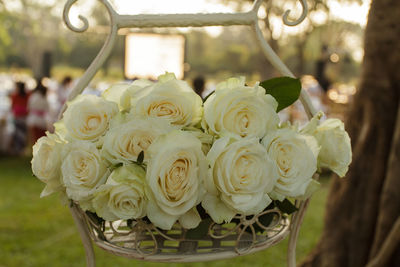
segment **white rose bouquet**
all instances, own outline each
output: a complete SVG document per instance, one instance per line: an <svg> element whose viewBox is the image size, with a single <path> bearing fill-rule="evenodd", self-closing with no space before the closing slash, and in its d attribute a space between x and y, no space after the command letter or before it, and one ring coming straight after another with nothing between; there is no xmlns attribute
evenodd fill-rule
<svg viewBox="0 0 400 267"><path fill-rule="evenodd" d="M232 222L236 215L251 216L275 207L288 214L296 210L291 200L309 197L317 183L312 176L322 168L329 168L340 176L344 176L351 161L351 151L350 140L341 121L332 118L320 123L320 112L302 129L280 122L277 112L290 105L298 98L301 87L299 80L286 77L277 78L250 86L246 85L244 79L232 78L219 84L214 92L203 101L186 82L177 80L173 74L167 73L159 77L158 82L139 80L129 84L119 84L112 86L100 96L82 95L68 103L62 120L56 123L55 132L39 139L33 148L32 170L35 176L47 185L40 196L46 196L55 192L61 192L83 209L102 220L142 220L164 230L169 230L176 222L186 229L195 229L203 220L208 219L218 224Z"/></svg>

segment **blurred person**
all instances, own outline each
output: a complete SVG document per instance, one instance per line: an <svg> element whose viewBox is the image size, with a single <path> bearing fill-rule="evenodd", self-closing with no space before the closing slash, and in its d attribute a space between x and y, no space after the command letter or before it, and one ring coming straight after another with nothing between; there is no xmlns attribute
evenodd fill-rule
<svg viewBox="0 0 400 267"><path fill-rule="evenodd" d="M60 112L62 107L67 100L72 87L72 80L71 76L65 76L57 90L57 94L58 110L57 114L58 113Z"/></svg>
<svg viewBox="0 0 400 267"><path fill-rule="evenodd" d="M193 81L193 86L195 91L199 96L203 98L203 94L205 89L205 81L204 77L201 76L197 76Z"/></svg>
<svg viewBox="0 0 400 267"><path fill-rule="evenodd" d="M27 143L27 129L26 120L28 113L28 102L30 95L26 92L25 83L21 82L16 82L15 92L10 96L11 100L11 108L13 119L14 131L11 142L11 149L12 153L18 154L22 154L24 150Z"/></svg>
<svg viewBox="0 0 400 267"><path fill-rule="evenodd" d="M31 141L32 146L40 137L44 136L48 126L48 119L49 105L47 99L47 87L44 86L41 81L39 81L36 88L31 95L28 102L28 109L29 113L28 115L27 122L29 129Z"/></svg>
<svg viewBox="0 0 400 267"><path fill-rule="evenodd" d="M329 62L329 54L328 47L327 45L323 45L321 49L321 54L319 58L316 63L316 72L315 77L324 92L327 92L331 84L331 82L327 76L326 75L326 69Z"/></svg>
<svg viewBox="0 0 400 267"><path fill-rule="evenodd" d="M10 140L9 141L9 136L7 133L7 118L5 117L0 117L0 155L6 154L10 151L7 150L9 149L8 145Z"/></svg>

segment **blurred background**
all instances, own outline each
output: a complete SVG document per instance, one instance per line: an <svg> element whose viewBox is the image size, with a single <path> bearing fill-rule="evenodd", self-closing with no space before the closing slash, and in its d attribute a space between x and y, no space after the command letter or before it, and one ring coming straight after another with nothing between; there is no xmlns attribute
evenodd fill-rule
<svg viewBox="0 0 400 267"><path fill-rule="evenodd" d="M68 30L62 21L62 12L65 1L49 0L0 0L0 266L43 266L48 263L52 266L84 266L84 253L67 208L54 196L44 199L38 199L43 185L32 176L29 163L32 144L47 130L52 130L52 126L69 92L100 50L108 33L109 18L103 5L94 0L80 0L71 9L71 20L74 25L81 26L78 15L85 15L89 20L89 29L83 33L76 33ZM246 26L226 27L134 29L120 30L113 52L84 93L99 94L115 82L144 78L153 79L166 71L174 72L176 76L205 90L200 93L204 97L214 90L217 83L232 76L245 76L248 84L279 76L262 54L250 28ZM304 22L294 27L284 26L282 16L286 9L291 9L293 18L297 18L302 10L298 1L275 1L266 1L259 14L260 22L266 39L281 58L296 75L302 79L304 89L310 93L313 103L329 117L343 118L346 111L351 104L358 84L363 56L363 38L370 1L344 0L321 0L309 1L309 14ZM120 14L224 12L248 11L253 1L233 0L164 0L133 1L113 0L112 4ZM298 250L300 261L310 251L317 241L322 228L323 211L327 193L327 178L322 177L322 188L313 200L300 239ZM284 266L286 242L272 249L232 261L245 266ZM139 262L122 259L98 251L98 266L144 266ZM306 118L300 104L296 104L280 113L282 120L305 122ZM226 266L226 261L213 262L212 266Z"/></svg>

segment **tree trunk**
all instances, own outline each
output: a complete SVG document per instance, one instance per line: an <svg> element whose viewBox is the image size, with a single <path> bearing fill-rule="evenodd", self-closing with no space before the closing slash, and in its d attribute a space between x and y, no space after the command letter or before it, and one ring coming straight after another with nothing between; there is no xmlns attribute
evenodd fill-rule
<svg viewBox="0 0 400 267"><path fill-rule="evenodd" d="M353 267L364 266L377 255L386 239L400 213L400 108L399 103L400 81L400 0L372 0L365 36L365 54L360 87L348 115L347 129L352 139L353 153L353 160L346 178L342 179L334 177L331 185L325 218L325 224L321 239L313 251L302 265L324 267L330 266ZM392 236L390 240L397 242L386 261L379 262L378 266L400 266L400 253L399 236Z"/></svg>

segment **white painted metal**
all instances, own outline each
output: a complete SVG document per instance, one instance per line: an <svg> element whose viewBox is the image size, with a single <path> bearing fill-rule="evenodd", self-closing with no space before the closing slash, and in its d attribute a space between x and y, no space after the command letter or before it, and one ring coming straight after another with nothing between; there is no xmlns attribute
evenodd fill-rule
<svg viewBox="0 0 400 267"><path fill-rule="evenodd" d="M97 0L104 5L110 18L110 32L101 50L81 78L68 97L69 101L73 99L83 91L109 56L114 46L117 35L118 29L125 28L167 27L193 27L216 26L243 25L247 25L252 27L264 54L271 63L282 75L287 76L294 77L294 75L276 54L265 39L258 23L259 19L258 14L259 9L264 0L255 0L252 8L249 12L229 13L193 14L169 14L121 15L116 12L108 0ZM297 239L299 231L304 215L309 200L299 201L299 210L292 218L288 251L288 267L294 267L296 264L296 256L295 252ZM85 247L88 267L94 266L94 255L92 246L84 218L79 214L79 210L75 206L71 206L71 211ZM83 32L87 30L89 26L88 20L83 16L78 16L84 25L78 28L72 25L69 16L70 7L78 0L67 0L64 8L63 17L66 24L69 29L76 32ZM286 25L293 26L297 25L303 21L308 13L308 9L306 0L300 0L302 7L302 14L296 21L288 21L290 10L286 11L283 16L283 21ZM300 99L304 107L309 118L311 118L316 112L307 93L303 89L300 95Z"/></svg>

